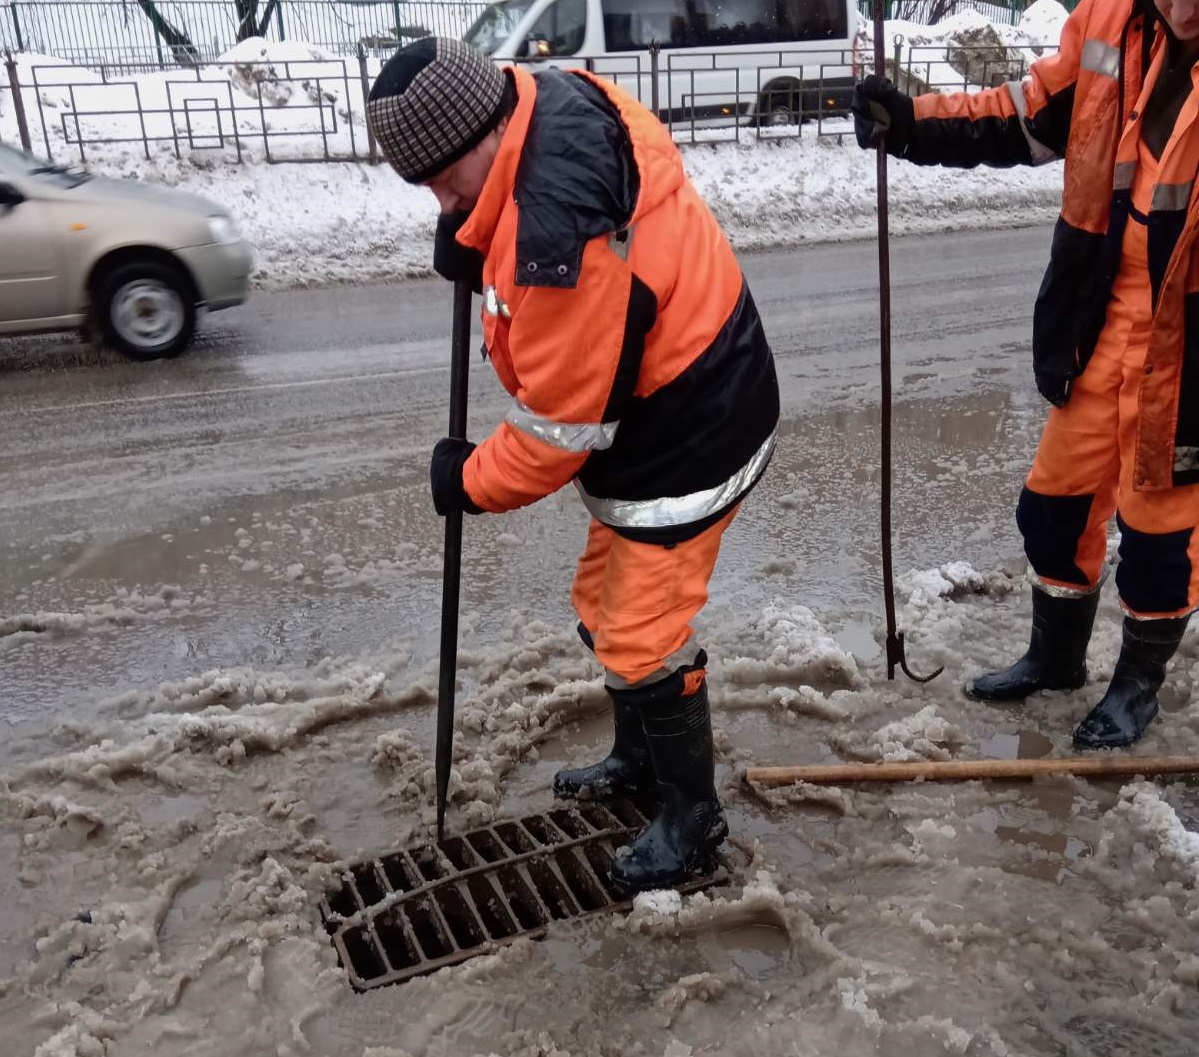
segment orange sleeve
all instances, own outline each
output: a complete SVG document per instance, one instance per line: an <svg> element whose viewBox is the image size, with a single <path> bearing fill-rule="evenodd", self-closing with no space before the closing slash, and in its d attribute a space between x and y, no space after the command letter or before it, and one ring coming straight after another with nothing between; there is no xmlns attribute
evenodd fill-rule
<svg viewBox="0 0 1199 1057"><path fill-rule="evenodd" d="M506 420L474 451L464 466L463 482L469 498L486 511L500 512L525 506L556 491L576 476L591 452L611 442L603 427L623 349L633 276L626 263L611 250L606 236L591 240L584 248L579 283L571 289L535 286L528 289L513 312L508 343L518 387L513 408Z"/></svg>
<svg viewBox="0 0 1199 1057"><path fill-rule="evenodd" d="M1037 164L1065 156L1076 87L1082 67L1087 25L1095 0L1084 0L1065 22L1058 51L1033 63L1026 79L977 92L930 93L914 98L915 127L910 148L904 157L916 163L966 167L983 164L1002 167L1018 164ZM1119 48L1097 42L1096 59L1109 46L1118 54Z"/></svg>

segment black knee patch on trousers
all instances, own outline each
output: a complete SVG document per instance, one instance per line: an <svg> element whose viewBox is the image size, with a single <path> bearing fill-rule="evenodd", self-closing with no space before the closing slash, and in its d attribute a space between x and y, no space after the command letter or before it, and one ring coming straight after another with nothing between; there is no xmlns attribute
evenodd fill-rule
<svg viewBox="0 0 1199 1057"><path fill-rule="evenodd" d="M1017 524L1023 537L1026 555L1034 571L1042 578L1087 588L1090 582L1076 563L1078 543L1085 530L1094 499L1093 495L1071 496L1046 496L1025 487L1021 492L1017 509Z"/></svg>
<svg viewBox="0 0 1199 1057"><path fill-rule="evenodd" d="M1167 533L1148 533L1131 528L1117 514L1117 522L1122 535L1119 551L1121 559L1116 571L1116 580L1121 600L1135 613L1170 613L1185 609L1189 603L1188 593L1192 572L1192 564L1188 554L1193 528Z"/></svg>

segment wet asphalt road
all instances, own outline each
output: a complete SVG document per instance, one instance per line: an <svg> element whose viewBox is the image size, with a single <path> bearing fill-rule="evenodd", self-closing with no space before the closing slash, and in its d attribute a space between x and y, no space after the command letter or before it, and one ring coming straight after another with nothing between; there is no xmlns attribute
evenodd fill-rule
<svg viewBox="0 0 1199 1057"><path fill-rule="evenodd" d="M192 353L174 362L131 364L81 348L71 337L0 341L0 729L11 727L0 761L34 752L29 738L63 719L91 718L120 695L213 668L297 669L331 656L369 656L382 641L405 641L416 655L433 655L440 595L440 526L426 498L427 452L446 427L450 290L441 280L259 295L246 306L211 317ZM1011 511L1044 411L1030 381L1030 310L1051 236L1045 227L1003 232L908 238L893 241L896 571L962 558L986 569L1019 556ZM746 256L744 265L775 349L783 392L784 421L775 464L729 537L713 587L711 619L782 596L799 598L851 635L881 611L878 595L878 319L875 245L863 243ZM576 498L565 492L527 511L467 523L464 642L492 639L513 621L569 619L567 587L586 522ZM472 359L470 432L477 439L502 417L508 400L485 363Z"/></svg>

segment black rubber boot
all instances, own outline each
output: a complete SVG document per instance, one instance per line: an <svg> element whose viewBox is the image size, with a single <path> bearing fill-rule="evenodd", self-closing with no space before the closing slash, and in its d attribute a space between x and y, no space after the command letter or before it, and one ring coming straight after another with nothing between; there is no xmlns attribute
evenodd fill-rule
<svg viewBox="0 0 1199 1057"><path fill-rule="evenodd" d="M555 797L585 799L644 794L654 789L654 773L647 741L640 714L636 706L620 699L613 694L614 739L612 749L606 758L593 765L581 768L560 770L554 777L553 792Z"/></svg>
<svg viewBox="0 0 1199 1057"><path fill-rule="evenodd" d="M1124 620L1122 649L1107 691L1099 703L1073 732L1074 747L1081 749L1116 748L1128 746L1139 740L1158 712L1157 693L1164 682L1167 662L1175 655L1189 620L1189 616L1175 619L1139 620L1128 617Z"/></svg>
<svg viewBox="0 0 1199 1057"><path fill-rule="evenodd" d="M1007 669L978 676L967 683L964 689L967 696L980 701L1016 701L1042 690L1071 690L1083 686L1087 679L1086 652L1092 631L1099 600L1099 590L1077 597L1057 597L1034 585L1032 627L1029 649L1016 663Z"/></svg>
<svg viewBox="0 0 1199 1057"><path fill-rule="evenodd" d="M634 892L671 886L707 866L713 852L729 832L714 787L714 755L707 686L700 667L681 671L647 689L626 692L638 696L659 793L659 815L631 845L618 851L610 871L613 882L626 891ZM695 684L688 693L688 684Z"/></svg>

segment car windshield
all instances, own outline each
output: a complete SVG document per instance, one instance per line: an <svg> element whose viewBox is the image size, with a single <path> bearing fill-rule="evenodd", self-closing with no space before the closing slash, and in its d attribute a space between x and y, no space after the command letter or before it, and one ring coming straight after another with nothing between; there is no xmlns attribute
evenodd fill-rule
<svg viewBox="0 0 1199 1057"><path fill-rule="evenodd" d="M0 173L18 176L30 176L64 183L69 187L77 186L91 178L89 173L78 167L52 164L10 146L0 144Z"/></svg>
<svg viewBox="0 0 1199 1057"><path fill-rule="evenodd" d="M486 8L464 35L463 40L487 55L492 55L509 37L516 26L534 4L535 0L502 0Z"/></svg>

